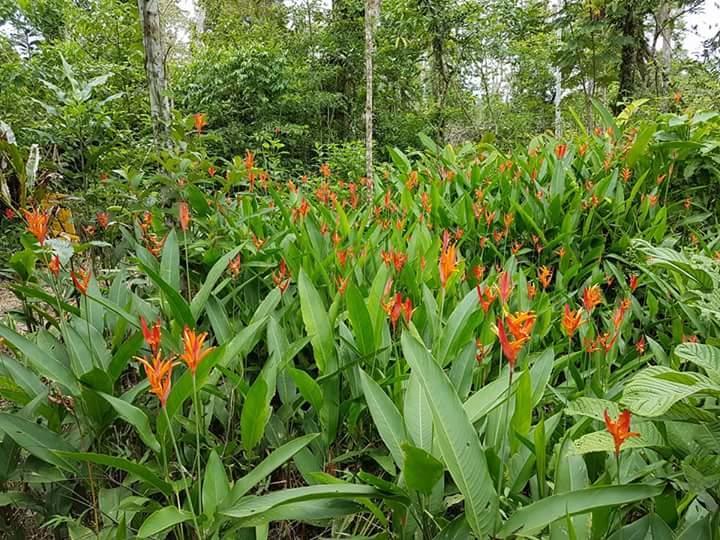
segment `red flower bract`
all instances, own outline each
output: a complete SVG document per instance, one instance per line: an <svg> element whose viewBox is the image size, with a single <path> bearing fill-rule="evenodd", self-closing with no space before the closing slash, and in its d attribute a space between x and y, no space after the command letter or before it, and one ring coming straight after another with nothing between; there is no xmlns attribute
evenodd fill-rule
<svg viewBox="0 0 720 540"><path fill-rule="evenodd" d="M630 426L631 414L629 410L625 409L619 415L617 420L613 421L610 417L607 410L604 411L604 419L607 431L612 435L614 442L615 450L615 454L619 455L623 443L628 439L632 437L638 437L641 435L636 432L630 432Z"/></svg>

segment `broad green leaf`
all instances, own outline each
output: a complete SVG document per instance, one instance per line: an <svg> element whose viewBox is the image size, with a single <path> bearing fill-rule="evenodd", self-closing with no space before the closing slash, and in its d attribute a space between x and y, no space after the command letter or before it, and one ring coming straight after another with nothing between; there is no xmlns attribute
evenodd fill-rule
<svg viewBox="0 0 720 540"><path fill-rule="evenodd" d="M311 442L318 437L318 433L313 433L295 439L285 444L274 451L244 477L235 482L231 492L223 503L221 507L226 508L232 505L247 493L250 489L285 463Z"/></svg>
<svg viewBox="0 0 720 540"><path fill-rule="evenodd" d="M352 501L339 499L327 499L323 500L313 500L282 504L257 516L243 518L243 527L251 527L276 521L285 521L304 522L313 524L332 519L362 512L366 508Z"/></svg>
<svg viewBox="0 0 720 540"><path fill-rule="evenodd" d="M321 297L305 271L301 269L298 282L302 316L308 336L310 336L317 365L321 373L325 374L336 370L335 351L332 330L328 314Z"/></svg>
<svg viewBox="0 0 720 540"><path fill-rule="evenodd" d="M350 282L346 290L345 295L350 319L360 354L367 357L375 351L375 340L372 323L370 317L367 307L358 289L354 283Z"/></svg>
<svg viewBox="0 0 720 540"><path fill-rule="evenodd" d="M150 425L149 420L145 412L131 404L123 400L101 392L97 392L101 397L107 401L124 420L135 428L143 442L154 451L158 453L161 451L160 445L152 431Z"/></svg>
<svg viewBox="0 0 720 540"><path fill-rule="evenodd" d="M123 458L103 454L87 452L61 451L54 451L55 454L63 458L71 459L83 462L88 462L106 466L125 471L132 474L148 485L168 496L172 495L173 491L172 487L158 476L155 472L145 465Z"/></svg>
<svg viewBox="0 0 720 540"><path fill-rule="evenodd" d="M696 343L684 343L677 346L673 353L684 362L690 362L704 369L708 375L716 384L720 384L720 348L709 345Z"/></svg>
<svg viewBox="0 0 720 540"><path fill-rule="evenodd" d="M237 254L243 246L237 246L218 260L217 260L208 273L203 284L200 289L193 298L190 305L190 310L194 319L197 320L202 313L212 292L216 285L219 278L226 272L228 264Z"/></svg>
<svg viewBox="0 0 720 540"><path fill-rule="evenodd" d="M38 458L67 471L78 472L73 463L56 454L56 451L64 451L71 452L75 449L64 439L59 435L36 423L16 415L8 413L0 413L0 430L14 440L16 444Z"/></svg>
<svg viewBox="0 0 720 540"><path fill-rule="evenodd" d="M425 494L429 496L435 485L443 475L444 471L444 465L430 454L426 451L403 442L402 449L404 456L404 462L402 468L404 480L409 488Z"/></svg>
<svg viewBox="0 0 720 540"><path fill-rule="evenodd" d="M137 538L147 538L155 536L172 527L179 524L192 519L192 514L187 511L180 510L174 506L168 506L152 513L142 524L137 534Z"/></svg>
<svg viewBox="0 0 720 540"><path fill-rule="evenodd" d="M249 452L255 448L262 438L271 413L271 409L268 398L268 386L264 379L258 377L250 388L243 404L241 415L241 435L243 447Z"/></svg>
<svg viewBox="0 0 720 540"><path fill-rule="evenodd" d="M315 411L318 412L321 410L323 401L323 394L320 385L305 371L294 368L287 368L287 371L291 377L304 399L309 402Z"/></svg>
<svg viewBox="0 0 720 540"><path fill-rule="evenodd" d="M668 411L674 404L694 395L704 394L714 396L720 395L720 385L714 383L707 377L701 374L693 372L679 372L663 366L654 366L637 373L625 386L622 401L632 412L642 416L653 417L661 415Z"/></svg>
<svg viewBox="0 0 720 540"><path fill-rule="evenodd" d="M620 411L619 405L615 402L597 398L581 397L568 403L564 410L565 414L573 416L582 416L596 419L596 420L604 421L604 412L607 411L611 418L617 418Z"/></svg>
<svg viewBox="0 0 720 540"><path fill-rule="evenodd" d="M447 323L442 332L436 351L438 361L443 367L449 363L472 336L474 328L473 319L472 315L479 311L479 305L477 293L474 288L470 291L456 307L448 319Z"/></svg>
<svg viewBox="0 0 720 540"><path fill-rule="evenodd" d="M416 446L428 452L432 452L433 444L433 436L432 413L423 389L422 388L417 373L411 372L405 393L404 408L404 417L406 429Z"/></svg>
<svg viewBox="0 0 720 540"><path fill-rule="evenodd" d="M171 286L177 290L181 289L180 278L180 254L175 229L172 229L165 239L161 255L160 268L160 276Z"/></svg>
<svg viewBox="0 0 720 540"><path fill-rule="evenodd" d="M657 428L651 422L645 422L631 426L631 431L638 432L640 436L626 439L623 443L621 449L623 450L636 448L659 447L663 447L667 446L662 436ZM601 430L584 435L574 442L575 449L575 453L579 455L592 452L601 452L614 453L615 448L613 438L610 433L605 430Z"/></svg>
<svg viewBox="0 0 720 540"><path fill-rule="evenodd" d="M608 540L676 540L676 537L672 530L661 517L654 513L642 517L630 524L623 526L608 538Z"/></svg>
<svg viewBox="0 0 720 540"><path fill-rule="evenodd" d="M213 516L217 508L225 499L230 491L230 486L223 463L216 451L214 449L210 454L206 465L202 488L202 504L203 512L209 516Z"/></svg>
<svg viewBox="0 0 720 540"><path fill-rule="evenodd" d="M80 392L80 388L75 377L70 370L53 356L45 351L40 347L19 334L8 328L0 325L0 336L6 340L21 352L34 369L40 374L50 380L55 381L66 387L72 395L77 396Z"/></svg>
<svg viewBox="0 0 720 540"><path fill-rule="evenodd" d="M285 504L319 499L342 498L354 499L359 498L367 498L382 495L376 489L370 486L351 484L323 484L312 486L280 490L261 496L250 496L242 498L232 506L226 509L220 510L221 515L237 519L256 517L263 513Z"/></svg>
<svg viewBox="0 0 720 540"><path fill-rule="evenodd" d="M466 516L472 529L480 536L491 534L497 517L498 500L488 469L485 455L476 432L451 382L440 366L432 357L426 348L408 333L403 333L401 340L405 357L412 370L417 373L431 409L437 442L446 466L464 498Z"/></svg>
<svg viewBox="0 0 720 540"><path fill-rule="evenodd" d="M389 451L398 467L402 469L403 465L403 454L402 445L407 439L402 417L394 403L374 380L360 369L362 387L369 410L379 434Z"/></svg>
<svg viewBox="0 0 720 540"><path fill-rule="evenodd" d="M506 538L516 535L532 535L539 532L556 520L563 519L568 515L582 514L600 508L608 506L617 506L655 497L663 491L663 485L629 484L630 485L592 487L552 496L540 500L516 511L504 524L498 534L498 538Z"/></svg>
<svg viewBox="0 0 720 540"><path fill-rule="evenodd" d="M169 284L154 270L141 261L137 261L140 267L163 293L170 307L173 317L182 325L186 325L190 327L195 327L195 320L187 303L182 297L178 291Z"/></svg>

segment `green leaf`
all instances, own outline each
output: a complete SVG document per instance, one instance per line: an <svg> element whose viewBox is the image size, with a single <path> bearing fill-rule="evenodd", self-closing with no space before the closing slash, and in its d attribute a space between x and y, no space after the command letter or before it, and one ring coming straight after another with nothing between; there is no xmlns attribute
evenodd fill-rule
<svg viewBox="0 0 720 540"><path fill-rule="evenodd" d="M88 452L53 451L56 455L65 458L102 465L125 471L134 475L148 485L155 488L167 496L171 496L173 492L172 487L147 466L132 461L127 459L108 455Z"/></svg>
<svg viewBox="0 0 720 540"><path fill-rule="evenodd" d="M161 290L164 294L172 312L173 317L182 325L194 327L195 321L189 306L176 289L169 284L154 270L141 261L137 261L139 266Z"/></svg>
<svg viewBox="0 0 720 540"><path fill-rule="evenodd" d="M663 485L629 484L631 485L593 487L551 496L519 509L506 522L497 535L501 538L507 538L514 535L532 535L540 531L556 520L563 519L568 515L582 514L600 508L610 506L618 506L654 497L663 492Z"/></svg>
<svg viewBox="0 0 720 540"><path fill-rule="evenodd" d="M254 449L261 440L265 430L266 425L270 417L271 410L268 397L268 386L264 379L259 377L255 380L248 393L244 402L241 414L241 434L243 446L248 452Z"/></svg>
<svg viewBox="0 0 720 540"><path fill-rule="evenodd" d="M187 511L182 511L174 506L168 506L152 513L142 524L137 534L137 538L148 538L157 535L174 526L192 519L192 514Z"/></svg>
<svg viewBox="0 0 720 540"><path fill-rule="evenodd" d="M161 450L160 445L152 431L150 425L149 420L145 412L131 404L123 400L101 392L97 393L108 402L123 419L135 428L143 442L154 451L158 454Z"/></svg>
<svg viewBox="0 0 720 540"><path fill-rule="evenodd" d="M162 250L160 268L160 275L164 281L176 290L180 290L180 254L175 229L172 229L166 238Z"/></svg>
<svg viewBox="0 0 720 540"><path fill-rule="evenodd" d="M317 413L321 410L323 401L323 394L320 385L305 371L294 368L287 368L287 370L304 399L308 401Z"/></svg>
<svg viewBox="0 0 720 540"><path fill-rule="evenodd" d="M663 366L653 366L638 373L627 383L624 389L622 401L632 412L642 416L653 417L662 415L670 409L675 403L697 394L720 395L720 385L714 383L707 377L701 374L693 372L679 372Z"/></svg>
<svg viewBox="0 0 720 540"><path fill-rule="evenodd" d="M416 446L428 452L432 452L433 442L432 412L426 398L417 374L411 372L408 381L403 408L405 412L404 419L407 432L414 442Z"/></svg>
<svg viewBox="0 0 720 540"><path fill-rule="evenodd" d="M444 465L429 453L424 450L403 442L402 449L404 454L403 475L406 483L409 488L425 494L430 495L434 487L443 475L444 471Z"/></svg>
<svg viewBox="0 0 720 540"><path fill-rule="evenodd" d="M234 504L254 486L259 482L271 474L311 442L318 437L318 433L312 433L295 439L285 444L273 452L245 476L238 480L233 487L231 492L223 503L222 507L226 508Z"/></svg>
<svg viewBox="0 0 720 540"><path fill-rule="evenodd" d="M710 345L695 343L684 343L677 346L673 353L684 362L690 362L704 369L708 375L715 383L720 384L720 349Z"/></svg>
<svg viewBox="0 0 720 540"><path fill-rule="evenodd" d="M609 537L608 540L676 540L676 536L670 528L658 514L649 514L628 525L621 528Z"/></svg>
<svg viewBox="0 0 720 540"><path fill-rule="evenodd" d="M347 302L348 312L358 347L362 356L369 356L375 351L375 339L373 331L373 327L367 307L357 287L351 281L346 290L345 297Z"/></svg>
<svg viewBox="0 0 720 540"><path fill-rule="evenodd" d="M662 436L656 427L651 422L645 422L631 427L631 431L640 433L640 437L632 437L625 440L622 445L621 450L636 448L659 447L663 447L667 446ZM586 434L575 441L575 453L579 455L594 452L601 452L614 453L615 450L613 437L606 430L602 430Z"/></svg>
<svg viewBox="0 0 720 540"><path fill-rule="evenodd" d="M328 313L318 292L305 271L301 269L298 282L302 316L307 333L310 337L317 365L322 374L333 372L336 368L334 341Z"/></svg>
<svg viewBox="0 0 720 540"><path fill-rule="evenodd" d="M637 135L632 146L626 155L626 163L628 167L633 167L636 163L646 151L649 143L656 130L656 125L651 123L644 126Z"/></svg>
<svg viewBox="0 0 720 540"><path fill-rule="evenodd" d="M208 273L203 284L200 289L195 295L191 301L190 310L194 319L197 320L204 310L210 296L220 277L226 272L228 264L237 254L241 250L242 246L237 246L218 260L212 267Z"/></svg>
<svg viewBox="0 0 720 540"><path fill-rule="evenodd" d="M74 448L59 435L38 424L16 415L8 413L0 413L0 430L12 439L20 446L36 457L62 469L78 473L73 463L54 453L59 450L72 452Z"/></svg>
<svg viewBox="0 0 720 540"><path fill-rule="evenodd" d="M15 347L25 356L27 360L38 373L50 380L58 382L66 388L72 395L77 396L80 392L80 388L73 374L67 367L37 345L14 331L4 326L0 326L0 336L6 340Z"/></svg>
<svg viewBox="0 0 720 540"><path fill-rule="evenodd" d="M205 514L211 517L214 515L216 509L225 499L230 492L230 486L222 460L214 449L210 454L206 466L202 489L202 507Z"/></svg>
<svg viewBox="0 0 720 540"><path fill-rule="evenodd" d="M472 337L474 326L472 316L479 308L477 293L473 288L456 307L450 316L440 338L436 351L437 359L442 366L446 365L450 362Z"/></svg>
<svg viewBox="0 0 720 540"><path fill-rule="evenodd" d="M403 465L403 454L402 445L407 439L402 417L395 405L378 384L364 371L360 370L362 388L370 412L379 434L389 451L398 467L402 469Z"/></svg>
<svg viewBox="0 0 720 540"><path fill-rule="evenodd" d="M486 459L476 431L465 412L462 404L450 380L423 345L408 333L403 333L401 340L403 353L413 372L417 373L431 409L437 442L448 470L465 500L465 510L468 522L475 533L481 536L488 535L492 532L497 515L498 501L488 470Z"/></svg>
<svg viewBox="0 0 720 540"><path fill-rule="evenodd" d="M220 511L221 515L238 519L256 517L272 509L285 504L319 499L342 498L367 498L382 495L376 489L370 486L351 484L322 484L304 487L279 490L263 496L249 496L243 498L229 508Z"/></svg>

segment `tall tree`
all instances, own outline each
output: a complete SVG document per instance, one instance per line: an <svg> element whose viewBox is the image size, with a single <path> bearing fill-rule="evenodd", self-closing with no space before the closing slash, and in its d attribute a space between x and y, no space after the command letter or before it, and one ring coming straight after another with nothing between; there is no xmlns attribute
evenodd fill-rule
<svg viewBox="0 0 720 540"><path fill-rule="evenodd" d="M168 137L168 129L170 122L170 104L167 92L167 82L165 68L165 57L162 42L162 36L159 13L159 0L138 0L138 5L142 27L145 53L145 63L150 99L151 115L156 144L166 144Z"/></svg>
<svg viewBox="0 0 720 540"><path fill-rule="evenodd" d="M379 10L379 0L366 0L365 11L365 72L366 88L365 111L365 173L367 178L371 180L373 177L373 67L374 45L374 34L376 21Z"/></svg>

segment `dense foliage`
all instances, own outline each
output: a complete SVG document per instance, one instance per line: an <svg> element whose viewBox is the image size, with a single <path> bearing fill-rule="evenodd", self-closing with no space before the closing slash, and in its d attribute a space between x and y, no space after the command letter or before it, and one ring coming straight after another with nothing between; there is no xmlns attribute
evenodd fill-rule
<svg viewBox="0 0 720 540"><path fill-rule="evenodd" d="M0 6L0 174L2 283L0 333L0 537L88 538L315 538L442 539L491 538L717 540L720 523L720 131L716 43L708 42L704 62L658 46L699 2L515 2L385 1L375 37L375 167L366 175L364 137L364 2L198 1L202 14L191 25L174 2L161 2L172 120L160 130L151 117L142 28L136 1L13 0Z"/></svg>

